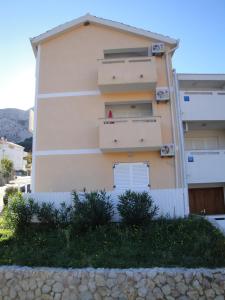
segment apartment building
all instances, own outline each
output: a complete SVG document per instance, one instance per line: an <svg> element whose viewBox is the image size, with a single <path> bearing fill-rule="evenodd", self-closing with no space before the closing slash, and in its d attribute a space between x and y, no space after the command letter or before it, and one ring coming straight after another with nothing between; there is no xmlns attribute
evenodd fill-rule
<svg viewBox="0 0 225 300"><path fill-rule="evenodd" d="M71 22L64 24L34 38L31 42L37 63L36 72L36 99L35 103L32 188L33 192L69 192L74 189L80 191L84 189L89 190L123 191L127 189L152 191L159 201L163 200L170 206L169 199L177 200L181 216L189 212L184 194L182 154L179 147L180 139L172 65L172 57L178 46L178 41L172 38L119 23L95 17L88 14ZM170 209L175 212L177 204L173 204Z"/></svg>
<svg viewBox="0 0 225 300"><path fill-rule="evenodd" d="M180 112L181 120L183 128L183 137L182 141L184 150L184 160L186 177L186 181L189 193L189 204L191 213L203 213L209 215L225 214L224 198L225 176L225 74L177 74L177 83L179 86Z"/></svg>
<svg viewBox="0 0 225 300"><path fill-rule="evenodd" d="M52 29L32 39L31 42L36 59L36 95L34 117L34 128L32 190L37 193L52 193L69 192L75 189L79 191L104 189L112 193L119 193L127 189L149 191L163 214L182 216L192 213L216 215L225 213L224 198L225 174L225 75L207 74L177 74L172 65L172 57L178 46L178 40L165 36L119 23L95 17L89 14Z"/></svg>

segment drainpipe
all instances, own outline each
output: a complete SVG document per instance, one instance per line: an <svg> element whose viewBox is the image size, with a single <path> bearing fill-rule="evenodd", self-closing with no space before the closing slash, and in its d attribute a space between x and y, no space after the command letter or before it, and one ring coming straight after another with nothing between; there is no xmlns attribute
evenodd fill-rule
<svg viewBox="0 0 225 300"><path fill-rule="evenodd" d="M188 192L187 194L188 187L186 173L186 169L185 160L186 160L185 156L184 137L183 125L181 116L182 114L181 110L180 101L179 86L176 70L173 70L173 74L175 90L176 103L177 113L178 133L180 144L180 159L182 174L182 186L184 191L183 194L184 214L185 215L189 214L189 209L188 204L186 207L186 200L188 200Z"/></svg>
<svg viewBox="0 0 225 300"><path fill-rule="evenodd" d="M170 101L171 116L172 122L172 133L173 141L175 149L175 185L177 189L178 187L178 171L177 152L177 147L175 131L174 115L172 99ZM166 68L167 74L167 78L170 95L170 98L172 95L172 86L170 74L169 61L169 54L179 48L179 42L178 40L177 46L165 52Z"/></svg>

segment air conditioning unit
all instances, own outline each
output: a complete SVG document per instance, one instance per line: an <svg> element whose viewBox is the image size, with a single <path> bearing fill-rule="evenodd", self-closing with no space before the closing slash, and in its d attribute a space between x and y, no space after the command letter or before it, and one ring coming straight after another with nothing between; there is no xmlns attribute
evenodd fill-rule
<svg viewBox="0 0 225 300"><path fill-rule="evenodd" d="M175 155L175 151L174 144L165 144L167 145L163 145L161 148L161 157L171 157Z"/></svg>
<svg viewBox="0 0 225 300"><path fill-rule="evenodd" d="M164 54L165 50L165 44L163 43L155 43L153 44L152 45L152 55L155 56L160 56Z"/></svg>
<svg viewBox="0 0 225 300"><path fill-rule="evenodd" d="M167 87L157 87L156 90L156 101L160 102L163 101L168 101L170 98L169 88Z"/></svg>

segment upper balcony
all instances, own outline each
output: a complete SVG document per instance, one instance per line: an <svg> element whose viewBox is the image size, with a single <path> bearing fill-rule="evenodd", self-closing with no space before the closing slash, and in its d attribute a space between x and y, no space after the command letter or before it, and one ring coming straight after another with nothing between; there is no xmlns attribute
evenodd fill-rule
<svg viewBox="0 0 225 300"><path fill-rule="evenodd" d="M152 90L155 88L157 80L156 65L155 57L140 57L138 58L131 58L107 59L99 60L98 71L98 86L102 93L124 92L127 91L145 91Z"/></svg>
<svg viewBox="0 0 225 300"><path fill-rule="evenodd" d="M225 182L225 150L195 150L191 151L185 151L186 161L186 165L187 181L189 184L200 183L216 183Z"/></svg>
<svg viewBox="0 0 225 300"><path fill-rule="evenodd" d="M161 127L160 121L160 117L150 117L146 118L133 118L101 119L99 125L99 146L101 150L105 152L126 151L135 151L158 150L162 146Z"/></svg>
<svg viewBox="0 0 225 300"><path fill-rule="evenodd" d="M225 120L225 91L221 90L219 91L188 91L180 93L180 98L182 117L182 121L218 121Z"/></svg>

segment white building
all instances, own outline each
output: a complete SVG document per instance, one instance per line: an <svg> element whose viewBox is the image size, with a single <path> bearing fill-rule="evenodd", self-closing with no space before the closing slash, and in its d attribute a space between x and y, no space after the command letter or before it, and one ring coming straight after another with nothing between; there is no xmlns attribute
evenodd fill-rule
<svg viewBox="0 0 225 300"><path fill-rule="evenodd" d="M189 199L189 207L190 213L203 213L210 215L225 214L224 198L225 184L225 74L178 74L177 77L178 96L180 101L180 121L183 127L183 138L181 138L181 147L183 147L184 157L184 168L186 185L188 189Z"/></svg>
<svg viewBox="0 0 225 300"><path fill-rule="evenodd" d="M27 154L28 153L24 152L24 147L21 146L8 141L3 138L1 138L0 141L0 160L4 158L7 158L13 162L14 168L16 171L23 170L25 171L26 169L26 162L23 158L27 156Z"/></svg>

